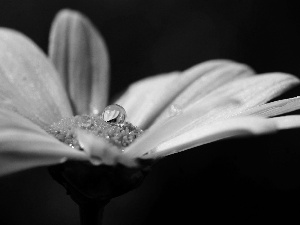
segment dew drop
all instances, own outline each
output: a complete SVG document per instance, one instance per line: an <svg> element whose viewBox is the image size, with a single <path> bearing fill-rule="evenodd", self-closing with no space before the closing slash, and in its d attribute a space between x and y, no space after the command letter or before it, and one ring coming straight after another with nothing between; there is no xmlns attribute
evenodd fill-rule
<svg viewBox="0 0 300 225"><path fill-rule="evenodd" d="M72 148L76 148L72 145L74 144L70 144L68 145Z"/></svg>
<svg viewBox="0 0 300 225"><path fill-rule="evenodd" d="M97 166L98 166L102 164L102 161L100 159L96 158L91 158L90 161L92 165Z"/></svg>
<svg viewBox="0 0 300 225"><path fill-rule="evenodd" d="M172 104L169 108L168 113L168 117L173 117L177 116L182 113L182 109L179 105L175 104Z"/></svg>
<svg viewBox="0 0 300 225"><path fill-rule="evenodd" d="M98 109L93 109L92 112L94 115L98 115L100 113Z"/></svg>
<svg viewBox="0 0 300 225"><path fill-rule="evenodd" d="M156 148L154 148L152 149L147 153L151 155L152 154L156 153L156 151L157 153Z"/></svg>
<svg viewBox="0 0 300 225"><path fill-rule="evenodd" d="M60 159L59 162L62 163L66 162L67 161L67 157L64 157Z"/></svg>
<svg viewBox="0 0 300 225"><path fill-rule="evenodd" d="M111 124L120 125L124 124L126 117L126 113L125 109L121 106L117 104L112 104L114 105L110 105L105 108L101 116L104 121Z"/></svg>

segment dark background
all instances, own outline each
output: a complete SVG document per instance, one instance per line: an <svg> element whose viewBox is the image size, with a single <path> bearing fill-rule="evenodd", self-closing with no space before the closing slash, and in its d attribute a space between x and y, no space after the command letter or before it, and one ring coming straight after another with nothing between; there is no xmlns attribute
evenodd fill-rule
<svg viewBox="0 0 300 225"><path fill-rule="evenodd" d="M183 70L193 65L206 60L220 58L232 59L250 65L259 73L281 71L300 76L299 58L299 8L291 1L229 0L103 0L80 1L0 0L0 26L8 27L21 31L31 38L46 52L51 21L58 10L66 7L79 10L87 15L101 32L107 42L111 61L111 97L125 89L131 82L146 76L177 70ZM104 225L147 224L191 224L193 220L198 224L256 224L260 222L278 224L300 223L299 211L300 189L299 171L300 167L299 130L290 130L262 137L228 140L210 144L168 157L157 164L141 186L137 189L111 201L105 211ZM46 225L79 224L77 206L72 202L59 185L52 181L45 168L38 168L0 179L0 225L17 224ZM299 95L300 90L296 89L287 93L284 97Z"/></svg>

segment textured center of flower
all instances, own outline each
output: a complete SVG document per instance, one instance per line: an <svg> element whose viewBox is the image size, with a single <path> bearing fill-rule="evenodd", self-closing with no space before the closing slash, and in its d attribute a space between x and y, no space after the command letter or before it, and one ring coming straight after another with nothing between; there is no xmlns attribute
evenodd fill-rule
<svg viewBox="0 0 300 225"><path fill-rule="evenodd" d="M138 137L143 133L143 131L130 123L125 121L126 117L126 113L124 109L120 106L115 104L116 105L111 105L105 108L101 116L99 115L79 115L69 118L65 118L53 124L46 129L47 132L52 135L60 141L74 148L81 149L80 145L77 138L77 134L76 130L81 129L87 131L87 132L105 140L121 149L123 149L129 145Z"/></svg>

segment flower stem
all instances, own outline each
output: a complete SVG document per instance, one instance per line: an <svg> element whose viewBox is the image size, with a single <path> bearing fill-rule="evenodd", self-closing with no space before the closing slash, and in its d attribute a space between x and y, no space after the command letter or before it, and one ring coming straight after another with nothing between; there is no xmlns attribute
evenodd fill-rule
<svg viewBox="0 0 300 225"><path fill-rule="evenodd" d="M81 204L79 205L80 217L80 224L83 225L102 225L103 219L103 214L106 203L104 204L96 204L91 203L89 204Z"/></svg>

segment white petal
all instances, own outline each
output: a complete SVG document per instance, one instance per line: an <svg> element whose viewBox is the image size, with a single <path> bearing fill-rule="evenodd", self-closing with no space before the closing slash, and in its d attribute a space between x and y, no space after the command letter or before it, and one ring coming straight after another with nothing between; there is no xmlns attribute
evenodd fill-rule
<svg viewBox="0 0 300 225"><path fill-rule="evenodd" d="M278 96L287 90L299 84L299 79L293 75L282 73L269 73L256 76L249 77L242 79L234 81L217 89L205 98L208 102L209 98L217 96L230 97L238 100L244 103L242 108L247 108L255 106L266 102Z"/></svg>
<svg viewBox="0 0 300 225"><path fill-rule="evenodd" d="M271 120L257 117L236 117L238 118L229 119L202 126L203 127L196 127L161 144L156 148L150 152L150 154L146 156L151 158L160 157L179 152L185 150L208 143L219 140L232 137L246 135L256 135L263 134L276 131L277 127L275 122Z"/></svg>
<svg viewBox="0 0 300 225"><path fill-rule="evenodd" d="M289 116L284 116L272 118L269 119L273 121L277 124L278 129L285 129L300 128L300 116L298 115L293 115Z"/></svg>
<svg viewBox="0 0 300 225"><path fill-rule="evenodd" d="M184 126L191 123L197 119L211 110L217 107L230 104L239 104L234 101L229 99L225 99L215 98L200 107L190 107L184 110L180 113L176 115L165 120L161 123L158 123L152 126L140 137L132 144L127 148L125 149L125 153L133 157L138 157L149 151L154 148L159 144L179 133Z"/></svg>
<svg viewBox="0 0 300 225"><path fill-rule="evenodd" d="M124 154L116 147L109 144L100 138L98 138L90 134L78 130L77 135L78 133L78 137L79 143L84 150L89 156L93 164L98 165L102 164L109 165L115 165L119 163L129 167L133 167L138 165L137 164L136 160Z"/></svg>
<svg viewBox="0 0 300 225"><path fill-rule="evenodd" d="M154 124L147 132L134 143L126 149L126 153L132 156L137 157L142 155L152 149L160 143L170 138L184 133L210 123L228 118L235 115L239 112L252 106L268 100L287 88L298 83L298 79L290 75L282 74L271 74L269 75L265 75L246 78L235 81L222 87L209 95L209 97L204 97L204 99L190 105L182 110L181 114L175 116L174 118L170 117L159 123ZM232 101L232 99L236 100L238 101Z"/></svg>
<svg viewBox="0 0 300 225"><path fill-rule="evenodd" d="M242 79L234 81L228 84L221 87L202 99L194 104L200 107L212 99L220 97L236 99L240 104L223 105L212 110L207 113L207 114L200 117L191 123L186 125L182 130L184 133L184 130L189 130L193 127L198 126L231 117L243 112L248 109L264 103L275 97L279 95L288 89L294 86L299 83L299 79L289 74L277 73L273 73L262 75L249 77Z"/></svg>
<svg viewBox="0 0 300 225"><path fill-rule="evenodd" d="M8 108L23 115L41 126L47 125L59 120L63 117L67 117L72 115L71 108L65 92L56 72L50 62L38 47L33 42L23 35L15 31L2 28L0 30L0 106L3 107Z"/></svg>
<svg viewBox="0 0 300 225"><path fill-rule="evenodd" d="M109 67L109 59L105 43L102 37L87 18L78 12L70 10L62 10L57 15L52 25L50 40L49 53L51 58L60 74L76 112L76 114L95 113L101 112L107 104L109 79L108 73Z"/></svg>
<svg viewBox="0 0 300 225"><path fill-rule="evenodd" d="M230 61L224 60L212 60L197 65L179 74L175 72L173 73L151 77L137 82L130 86L128 90L116 103L123 106L126 110L128 115L128 120L135 125L144 129L148 127L165 108L183 91L190 85L198 79L203 80L199 83L205 82L203 83L209 84L216 82L215 87L227 82L246 70L249 72L248 67L239 65ZM178 99L179 102L184 104L192 99L195 92L199 94L197 89L193 85L188 94L186 92L182 99ZM224 77L226 74L229 76L223 79L218 78L224 73ZM208 78L207 74L211 74L213 78ZM232 71L231 75L227 74L228 71ZM209 91L208 87L205 91Z"/></svg>
<svg viewBox="0 0 300 225"><path fill-rule="evenodd" d="M126 110L127 116L127 120L136 126L143 128L147 127L147 124L152 120L154 115L158 113L164 105L160 103L164 103L171 97L166 95L167 88L171 86L173 81L178 77L179 73L173 71L173 73L158 75L141 80L131 85L125 93L116 103L122 106Z"/></svg>
<svg viewBox="0 0 300 225"><path fill-rule="evenodd" d="M61 163L68 159L81 160L88 160L88 156L84 152L70 148L49 135L38 126L34 124L30 121L15 113L5 109L0 109L0 176L6 175L18 171L40 166L46 166Z"/></svg>
<svg viewBox="0 0 300 225"><path fill-rule="evenodd" d="M235 80L240 79L254 75L254 71L246 65L238 63L230 62L232 63L228 63L206 72L206 73L201 76L180 93L176 98L171 104L170 106L166 108L162 114L158 118L155 122L159 122L167 117L170 111L171 111L171 107L175 106L179 108L184 108L191 104L195 103L220 87L226 84ZM198 66L201 68L201 64ZM182 76L186 76L183 73Z"/></svg>
<svg viewBox="0 0 300 225"><path fill-rule="evenodd" d="M251 108L237 115L244 115L242 116L249 115L257 115L265 117L271 117L294 111L300 109L300 97L293 97L295 98L291 98L268 103Z"/></svg>

